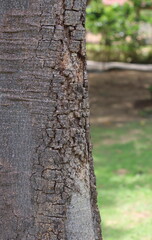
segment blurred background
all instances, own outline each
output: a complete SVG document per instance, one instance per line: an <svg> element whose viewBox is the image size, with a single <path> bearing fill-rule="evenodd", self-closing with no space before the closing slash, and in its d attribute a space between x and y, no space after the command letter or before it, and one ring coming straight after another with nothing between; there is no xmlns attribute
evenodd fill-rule
<svg viewBox="0 0 152 240"><path fill-rule="evenodd" d="M90 118L91 124L91 132L93 147L93 154L95 162L95 170L97 179L98 199L99 207L101 212L103 235L104 240L152 240L152 0L93 0L88 1L86 21L87 35L86 33L89 82L89 87L91 114Z"/></svg>

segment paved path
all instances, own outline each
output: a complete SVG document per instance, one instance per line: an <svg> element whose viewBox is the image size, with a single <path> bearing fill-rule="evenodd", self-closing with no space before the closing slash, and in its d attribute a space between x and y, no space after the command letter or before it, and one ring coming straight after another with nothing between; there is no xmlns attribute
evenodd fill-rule
<svg viewBox="0 0 152 240"><path fill-rule="evenodd" d="M147 71L152 71L152 64L135 64L131 63L115 62L99 62L91 61L87 61L87 69L90 71L106 71L112 69L117 69L130 70Z"/></svg>

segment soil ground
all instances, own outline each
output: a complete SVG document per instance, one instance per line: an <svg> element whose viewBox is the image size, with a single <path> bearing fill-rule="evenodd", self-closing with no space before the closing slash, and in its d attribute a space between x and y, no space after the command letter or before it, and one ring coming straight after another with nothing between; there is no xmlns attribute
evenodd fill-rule
<svg viewBox="0 0 152 240"><path fill-rule="evenodd" d="M89 73L89 85L90 103L91 113L90 120L92 124L105 125L110 125L114 123L119 124L123 123L137 120L141 120L152 117L152 103L150 93L148 89L152 84L152 72L147 72L124 70L110 70L112 71L93 73Z"/></svg>

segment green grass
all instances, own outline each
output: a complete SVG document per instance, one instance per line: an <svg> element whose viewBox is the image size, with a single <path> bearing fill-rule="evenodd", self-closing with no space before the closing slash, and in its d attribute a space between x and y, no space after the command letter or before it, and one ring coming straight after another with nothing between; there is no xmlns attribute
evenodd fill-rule
<svg viewBox="0 0 152 240"><path fill-rule="evenodd" d="M102 221L102 227L104 240L152 240L152 123L147 121L148 122L132 123L119 127L114 127L108 128L104 127L92 126L92 133L93 153L95 164L95 171L97 179L98 198L98 202L101 213Z"/></svg>

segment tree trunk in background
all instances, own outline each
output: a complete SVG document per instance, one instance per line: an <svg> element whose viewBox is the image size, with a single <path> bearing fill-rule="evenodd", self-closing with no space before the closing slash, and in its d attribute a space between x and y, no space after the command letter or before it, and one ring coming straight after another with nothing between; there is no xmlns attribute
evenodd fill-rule
<svg viewBox="0 0 152 240"><path fill-rule="evenodd" d="M101 240L100 229L100 219L96 203L96 193L92 159L90 152L89 127L88 83L86 71L85 52L85 32L84 25L86 0L0 0L0 21L1 29L0 33L1 53L0 57L1 63L1 93L0 114L1 130L0 135L1 139L0 178L0 239L6 240Z"/></svg>

